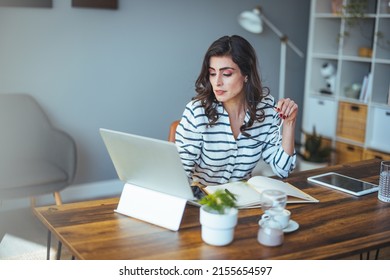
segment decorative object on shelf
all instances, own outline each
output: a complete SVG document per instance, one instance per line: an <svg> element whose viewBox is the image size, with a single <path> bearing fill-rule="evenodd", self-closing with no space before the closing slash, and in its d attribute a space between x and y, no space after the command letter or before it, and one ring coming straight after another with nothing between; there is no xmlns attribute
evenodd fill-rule
<svg viewBox="0 0 390 280"><path fill-rule="evenodd" d="M302 51L290 41L288 37L284 34L272 23L265 17L262 11L261 7L257 7L251 11L245 11L240 14L238 18L239 24L246 30L252 33L258 34L262 33L263 29L263 22L280 38L281 48L280 59L279 92L279 98L284 98L285 82L286 60L286 56L287 46L289 46L296 54L302 58L305 56Z"/></svg>
<svg viewBox="0 0 390 280"><path fill-rule="evenodd" d="M204 197L198 202L202 205L200 209L200 214L201 234L202 240L208 244L216 246L222 246L230 244L234 238L234 231L237 224L238 216L238 211L236 207L236 196L227 190L219 190Z"/></svg>
<svg viewBox="0 0 390 280"><path fill-rule="evenodd" d="M319 163L327 163L330 161L332 150L332 146L323 145L323 139L321 135L317 134L315 126L314 125L312 133L303 132L305 140L303 144L298 143L296 144L299 148L297 154L305 161Z"/></svg>
<svg viewBox="0 0 390 280"><path fill-rule="evenodd" d="M375 35L377 38L376 42L378 46L382 48L382 49L386 49L389 50L390 48L390 40L383 35L385 34L381 31L377 31L375 34Z"/></svg>
<svg viewBox="0 0 390 280"><path fill-rule="evenodd" d="M326 88L320 90L320 93L327 94L333 94L335 90L336 73L336 69L334 65L331 63L327 62L323 64L321 70L321 74L325 80L326 82Z"/></svg>
<svg viewBox="0 0 390 280"><path fill-rule="evenodd" d="M380 11L382 13L390 13L390 0L381 0L380 4L381 2L381 6Z"/></svg>
<svg viewBox="0 0 390 280"><path fill-rule="evenodd" d="M366 0L349 0L351 1L347 1L346 5L344 5L342 10L343 10L342 16L346 21L347 25L351 27L354 25L363 18L365 18L365 12L367 9L368 5L368 1Z"/></svg>
<svg viewBox="0 0 390 280"><path fill-rule="evenodd" d="M374 40L363 31L364 22L362 20L368 17L366 15L368 7L368 0L351 0L346 3L347 4L342 6L342 11L340 14L341 18L345 20L346 26L344 32L339 34L338 39L342 37L346 38L350 36L349 30L358 25L360 33L370 41ZM378 30L375 34L376 38L377 36L376 44L380 47L384 49L390 49L390 40L385 38L384 32ZM384 7L388 7L390 13L390 0L382 0L381 3L382 7L380 12L385 13L383 6ZM360 48L359 51L359 56L368 57L372 57L372 49L367 48L363 55L360 54Z"/></svg>
<svg viewBox="0 0 390 280"><path fill-rule="evenodd" d="M368 4L367 0L349 0L351 1L347 1L346 5L342 5L342 10L340 14L341 18L345 20L346 26L344 32L339 34L338 39L338 40L343 37L344 38L348 37L350 34L349 29L353 28L356 24L360 23L362 19L366 18L365 11L367 10Z"/></svg>
<svg viewBox="0 0 390 280"><path fill-rule="evenodd" d="M359 99L360 94L362 85L357 83L354 83L350 85L345 87L344 89L344 93L346 97L355 99Z"/></svg>
<svg viewBox="0 0 390 280"><path fill-rule="evenodd" d="M331 4L332 12L334 15L338 15L341 14L343 5L343 0L332 0Z"/></svg>
<svg viewBox="0 0 390 280"><path fill-rule="evenodd" d="M367 57L371 58L372 56L372 48L366 47L360 47L358 51L358 55L361 57Z"/></svg>

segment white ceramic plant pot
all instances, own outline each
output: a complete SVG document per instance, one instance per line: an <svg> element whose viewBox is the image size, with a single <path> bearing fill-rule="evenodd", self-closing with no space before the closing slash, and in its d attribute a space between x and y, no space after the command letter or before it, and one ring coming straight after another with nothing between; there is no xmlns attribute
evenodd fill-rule
<svg viewBox="0 0 390 280"><path fill-rule="evenodd" d="M200 212L201 234L202 240L208 244L216 246L222 246L227 245L233 241L234 237L234 231L237 224L238 214L238 210L235 208L230 208L226 213L222 214L209 212L205 206L200 207Z"/></svg>

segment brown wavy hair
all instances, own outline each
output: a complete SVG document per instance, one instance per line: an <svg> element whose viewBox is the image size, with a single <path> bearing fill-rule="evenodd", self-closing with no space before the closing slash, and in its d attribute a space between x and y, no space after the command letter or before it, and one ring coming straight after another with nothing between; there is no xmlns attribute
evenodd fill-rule
<svg viewBox="0 0 390 280"><path fill-rule="evenodd" d="M199 100L205 109L205 112L209 120L209 125L211 126L215 124L219 117L216 109L218 102L215 97L209 77L210 58L215 56L219 57L226 56L230 56L235 64L237 64L242 74L243 75L248 77L248 81L244 85L246 104L249 110L250 115L250 119L248 123L244 123L240 128L241 132L252 126L255 120L262 122L264 119L264 110L257 108L259 103L265 96L269 95L269 88L263 86L257 69L257 59L255 51L249 42L245 39L237 35L231 36L224 36L214 41L208 49L205 55L200 73L195 83L195 89L197 94L192 100Z"/></svg>

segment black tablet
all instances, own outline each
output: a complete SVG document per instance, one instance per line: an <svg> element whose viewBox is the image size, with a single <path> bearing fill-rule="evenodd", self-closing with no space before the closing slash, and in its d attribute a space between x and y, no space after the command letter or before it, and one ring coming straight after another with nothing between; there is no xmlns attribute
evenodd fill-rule
<svg viewBox="0 0 390 280"><path fill-rule="evenodd" d="M377 185L367 182L350 177L333 172L327 173L309 177L307 180L310 182L342 191L356 196L360 196L374 192L379 190Z"/></svg>

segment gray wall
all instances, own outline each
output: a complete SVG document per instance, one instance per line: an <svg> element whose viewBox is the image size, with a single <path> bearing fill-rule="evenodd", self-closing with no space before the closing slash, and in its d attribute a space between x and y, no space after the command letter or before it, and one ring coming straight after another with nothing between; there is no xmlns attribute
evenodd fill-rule
<svg viewBox="0 0 390 280"><path fill-rule="evenodd" d="M301 49L306 52L310 0L275 0L269 1L239 0L119 0L119 10L106 10L71 8L71 0L53 0L53 9L0 7L0 93L28 93L34 96L44 108L55 125L70 133L76 139L79 155L76 183L90 182L117 177L98 132L99 127L104 127L161 139L167 139L170 122L180 117L185 105L194 94L194 82L199 72L203 55L210 43L221 36L236 34L246 37L254 46L258 53L264 83L271 88L272 93L277 96L279 68L279 39L267 28L262 35L251 34L240 27L236 19L240 12L261 5L268 18L285 33ZM287 56L286 95L295 99L302 106L304 87L305 59L301 59L289 50Z"/></svg>

